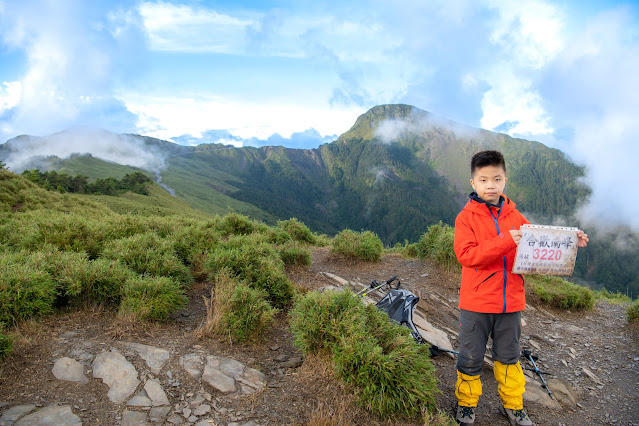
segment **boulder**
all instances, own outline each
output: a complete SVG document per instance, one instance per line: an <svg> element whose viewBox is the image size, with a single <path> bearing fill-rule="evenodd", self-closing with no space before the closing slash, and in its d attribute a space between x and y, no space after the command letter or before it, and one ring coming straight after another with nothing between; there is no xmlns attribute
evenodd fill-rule
<svg viewBox="0 0 639 426"><path fill-rule="evenodd" d="M39 410L22 418L15 423L16 426L50 425L65 426L82 425L80 418L73 413L71 407L68 405L57 406L59 405L50 405Z"/></svg>
<svg viewBox="0 0 639 426"><path fill-rule="evenodd" d="M117 352L112 351L110 352L104 352L97 355L93 363L93 374L95 378L101 378L105 384L110 387L107 395L112 402L119 404L125 401L136 389L140 382L138 379L138 374L133 365L123 356Z"/></svg>
<svg viewBox="0 0 639 426"><path fill-rule="evenodd" d="M576 393L573 388L571 384L567 381L563 379L555 378L551 378L547 380L547 384L556 399L563 407L574 408L577 406L577 400Z"/></svg>
<svg viewBox="0 0 639 426"><path fill-rule="evenodd" d="M85 384L88 383L88 378L84 374L84 366L75 360L67 357L62 357L53 366L52 372L57 379L61 380L77 382Z"/></svg>
<svg viewBox="0 0 639 426"><path fill-rule="evenodd" d="M125 410L122 415L121 426L146 426L151 424L147 421L147 417L146 413L137 411L133 411Z"/></svg>
<svg viewBox="0 0 639 426"><path fill-rule="evenodd" d="M125 346L135 351L146 363L154 374L159 374L164 365L169 358L170 354L168 350L132 342L124 343Z"/></svg>
<svg viewBox="0 0 639 426"><path fill-rule="evenodd" d="M0 424L11 424L27 414L35 410L36 406L33 404L26 404L12 407L6 410L0 417Z"/></svg>

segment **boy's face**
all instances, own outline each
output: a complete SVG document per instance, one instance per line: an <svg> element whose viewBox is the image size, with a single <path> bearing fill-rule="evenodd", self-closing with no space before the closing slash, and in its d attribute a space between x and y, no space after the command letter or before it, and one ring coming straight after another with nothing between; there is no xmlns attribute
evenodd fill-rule
<svg viewBox="0 0 639 426"><path fill-rule="evenodd" d="M505 169L501 166L486 166L484 167L476 168L473 177L470 181L473 188L477 193L479 197L485 201L493 204L497 204L501 195L503 192L507 179L505 175Z"/></svg>

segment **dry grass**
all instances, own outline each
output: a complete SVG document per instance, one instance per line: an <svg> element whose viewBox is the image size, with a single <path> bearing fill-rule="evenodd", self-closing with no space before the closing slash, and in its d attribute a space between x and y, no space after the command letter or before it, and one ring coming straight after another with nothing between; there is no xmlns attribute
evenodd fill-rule
<svg viewBox="0 0 639 426"><path fill-rule="evenodd" d="M368 413L356 404L356 390L350 386L344 385L334 374L335 367L330 358L324 355L317 355L309 354L304 359L304 364L298 369L297 379L303 387L319 397L305 424L309 426L347 425L354 424L356 419L361 424L373 424L377 423Z"/></svg>
<svg viewBox="0 0 639 426"><path fill-rule="evenodd" d="M350 402L343 398L339 398L329 403L325 402L319 402L318 404L311 414L309 421L305 424L308 426L335 426L348 424L352 424L352 422L347 420Z"/></svg>

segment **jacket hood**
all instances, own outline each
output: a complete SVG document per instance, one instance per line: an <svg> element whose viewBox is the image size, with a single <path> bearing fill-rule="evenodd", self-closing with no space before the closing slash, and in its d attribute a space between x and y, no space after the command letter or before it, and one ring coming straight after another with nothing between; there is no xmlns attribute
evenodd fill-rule
<svg viewBox="0 0 639 426"><path fill-rule="evenodd" d="M505 195L504 194L500 195L500 200L498 204L489 203L480 198L474 191L469 194L469 200L463 209L472 211L476 213L490 215L489 208L493 207L501 211L502 214L510 212L516 208L516 204Z"/></svg>

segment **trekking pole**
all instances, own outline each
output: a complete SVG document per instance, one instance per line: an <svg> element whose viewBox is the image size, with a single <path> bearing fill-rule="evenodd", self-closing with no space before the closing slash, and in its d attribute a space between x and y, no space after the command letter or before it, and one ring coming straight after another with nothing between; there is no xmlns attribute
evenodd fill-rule
<svg viewBox="0 0 639 426"><path fill-rule="evenodd" d="M441 352L445 352L448 353L455 355L459 355L459 352L454 350L450 350L441 348L435 345L431 345L430 344L429 351L432 357L435 357L441 355Z"/></svg>
<svg viewBox="0 0 639 426"><path fill-rule="evenodd" d="M534 368L522 367L525 369L533 372L538 375L542 383L542 386L545 388L551 399L555 399L545 380L543 376L544 374L549 375L553 374L538 369L534 360L534 359L538 357L534 357L529 349L523 349L521 355L530 361Z"/></svg>
<svg viewBox="0 0 639 426"><path fill-rule="evenodd" d="M374 279L369 286L359 291L355 296L360 297L365 297L370 293L375 291L386 285L390 286L390 284L397 280L397 276L393 276L385 282L379 283ZM396 289L402 284L399 280Z"/></svg>

